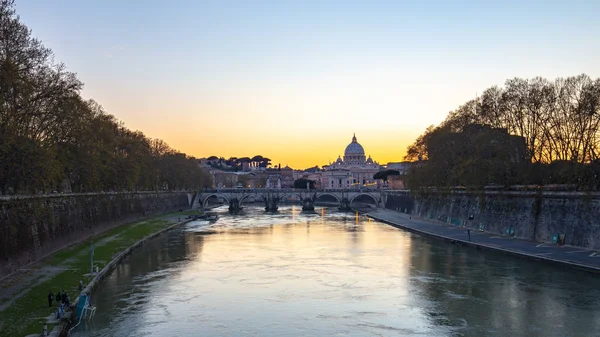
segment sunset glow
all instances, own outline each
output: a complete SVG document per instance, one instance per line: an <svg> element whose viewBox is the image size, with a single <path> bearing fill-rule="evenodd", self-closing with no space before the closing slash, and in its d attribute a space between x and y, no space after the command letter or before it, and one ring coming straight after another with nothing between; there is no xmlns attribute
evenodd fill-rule
<svg viewBox="0 0 600 337"><path fill-rule="evenodd" d="M222 157L263 155L272 159L273 163L300 168L326 164L340 155L355 131L368 154L381 163L402 160L407 147L427 126L441 122L449 112L490 86L503 83L508 78L542 76L549 78L585 73L593 77L600 75L600 66L595 58L600 52L597 33L600 27L593 14L600 11L598 2L565 3L531 2L506 2L490 5L463 3L459 6L441 2L416 3L390 2L351 4L344 2L299 2L295 5L276 2L238 2L227 5L217 2L108 1L95 3L65 0L58 2L18 2L17 7L22 20L85 84L83 96L97 101L132 129L140 130L150 137L161 138L178 150L197 157L214 155Z"/></svg>

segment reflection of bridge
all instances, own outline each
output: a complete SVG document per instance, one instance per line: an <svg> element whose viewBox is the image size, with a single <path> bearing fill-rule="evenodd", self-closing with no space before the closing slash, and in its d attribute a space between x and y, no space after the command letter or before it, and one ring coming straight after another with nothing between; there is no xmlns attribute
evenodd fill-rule
<svg viewBox="0 0 600 337"><path fill-rule="evenodd" d="M335 202L341 207L349 207L357 198L370 199L372 203L378 207L384 207L387 195L382 190L374 189L366 189L362 190L354 189L320 189L316 190L294 189L213 189L209 190L204 190L196 194L192 203L192 208L196 209L206 207L210 198L222 199L231 206L240 207L244 201L259 201L276 200L276 202L301 202L306 203L307 201L311 204L322 202L332 202L324 199L327 196L336 200Z"/></svg>

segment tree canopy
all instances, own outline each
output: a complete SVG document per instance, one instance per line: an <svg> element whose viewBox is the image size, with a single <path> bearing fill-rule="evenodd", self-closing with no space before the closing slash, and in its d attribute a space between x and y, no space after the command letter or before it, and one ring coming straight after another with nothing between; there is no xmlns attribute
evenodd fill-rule
<svg viewBox="0 0 600 337"><path fill-rule="evenodd" d="M315 181L304 178L301 178L294 181L294 188L299 189L306 189L307 185L307 182L309 185L309 189L315 189L316 187L316 183Z"/></svg>
<svg viewBox="0 0 600 337"><path fill-rule="evenodd" d="M396 170L391 169L387 169L387 170L380 171L374 174L373 179L378 180L378 179L386 181L388 181L388 177L391 176L399 176L400 174L400 172Z"/></svg>
<svg viewBox="0 0 600 337"><path fill-rule="evenodd" d="M431 126L409 146L405 160L422 162L410 171L412 185L440 185L528 184L536 182L553 183L576 183L580 185L598 186L600 173L594 171L600 154L600 79L593 79L583 74L551 81L539 77L528 79L515 78L507 80L504 87L494 86L485 90L481 96L467 102L448 114L446 120L437 127ZM552 173L561 166L561 175ZM568 175L564 170L570 167ZM567 162L571 165L559 164Z"/></svg>
<svg viewBox="0 0 600 337"><path fill-rule="evenodd" d="M108 190L136 190L194 188L211 185L210 175L199 168L195 159L172 149L163 141L146 137L142 132L129 130L113 116L104 111L101 105L92 100L83 99L80 93L83 86L74 73L68 71L64 64L55 62L53 52L31 35L31 31L19 20L14 8L14 0L0 0L0 140L0 193L36 193L58 190L80 192Z"/></svg>
<svg viewBox="0 0 600 337"><path fill-rule="evenodd" d="M247 157L230 157L229 159L219 158L212 156L206 159L212 161L219 160L215 162L211 162L207 163L212 167L220 169L226 171L239 171L243 170L243 164L250 164L257 167L266 168L271 165L271 159L264 157L260 155L257 155L251 158Z"/></svg>

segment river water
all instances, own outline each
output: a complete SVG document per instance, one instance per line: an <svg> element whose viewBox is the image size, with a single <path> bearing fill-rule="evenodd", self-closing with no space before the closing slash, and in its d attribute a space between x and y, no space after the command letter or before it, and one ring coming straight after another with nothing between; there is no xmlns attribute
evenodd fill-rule
<svg viewBox="0 0 600 337"><path fill-rule="evenodd" d="M157 237L135 251L105 279L91 299L98 309L95 318L78 329L75 336L569 336L600 336L600 279L596 275L424 238L366 218L325 208L313 214L303 214L297 207L283 207L278 214L269 214L258 208L246 208L243 215L229 215L225 208L219 208L220 219L214 223L196 221Z"/></svg>

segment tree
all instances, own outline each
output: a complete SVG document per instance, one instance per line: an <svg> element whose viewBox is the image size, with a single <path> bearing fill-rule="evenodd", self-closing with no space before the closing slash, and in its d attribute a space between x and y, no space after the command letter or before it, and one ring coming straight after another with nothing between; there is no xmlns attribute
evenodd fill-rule
<svg viewBox="0 0 600 337"><path fill-rule="evenodd" d="M407 154L404 159L407 161L413 162L423 160L427 160L427 153L426 144L429 138L436 128L432 125L426 129L424 133L417 138L413 144L409 146L407 150Z"/></svg>
<svg viewBox="0 0 600 337"><path fill-rule="evenodd" d="M315 181L304 178L301 178L294 181L294 188L299 189L305 189L307 188L307 184L309 185L309 189L315 189L316 183Z"/></svg>
<svg viewBox="0 0 600 337"><path fill-rule="evenodd" d="M105 112L101 105L92 100L84 101L80 95L82 84L62 63L55 63L52 51L32 36L30 30L21 22L15 12L13 0L0 0L0 140L0 193L33 193L52 191L63 188L79 192L114 190L158 189L167 186L174 188L193 188L210 185L210 175L199 168L195 159L174 151L163 140L148 139L142 132L129 130L113 116Z"/></svg>
<svg viewBox="0 0 600 337"><path fill-rule="evenodd" d="M477 124L472 124L464 127L462 132L453 132L447 127L437 128L430 136L425 146L429 160L416 168L417 172L413 171L409 181L412 185L447 186L469 185L482 186L489 184L502 184L509 183L516 166L524 162L528 162L527 149L524 138L509 135L505 130Z"/></svg>
<svg viewBox="0 0 600 337"><path fill-rule="evenodd" d="M380 171L374 174L373 179L378 180L382 180L387 182L389 176L399 176L400 174L400 172L396 170L390 169L386 170Z"/></svg>
<svg viewBox="0 0 600 337"><path fill-rule="evenodd" d="M267 158L268 157L263 157L259 165L259 167L264 168L266 168L271 165L271 159Z"/></svg>
<svg viewBox="0 0 600 337"><path fill-rule="evenodd" d="M559 177L565 174L551 174L552 170L564 171L564 167L570 167L581 176L576 179L579 183L590 180L591 165L599 159L600 145L600 79L592 79L583 73L582 75L556 79L552 81L539 77L528 79L515 78L507 80L503 87L494 86L485 90L482 96L467 102L448 114L447 118L437 127L430 126L408 149L405 159L410 161L429 160L432 153L436 151L452 162L445 163L448 169L460 169L464 173L478 169L460 161L464 159L444 152L448 150L455 151L455 147L445 148L448 144L439 143L430 150L426 145L453 140L454 135L442 135L446 133L461 133L473 125L487 126L493 129L504 129L510 135L518 137L525 142L527 162L519 165L518 177L524 183L530 181L540 181L539 172L545 171L549 176ZM433 166L428 164L415 166L411 173L413 182L418 175L425 179L427 168ZM572 165L552 165L554 161L576 163ZM519 141L518 156L523 142ZM430 140L435 133L437 140ZM468 146L478 145L469 142Z"/></svg>

